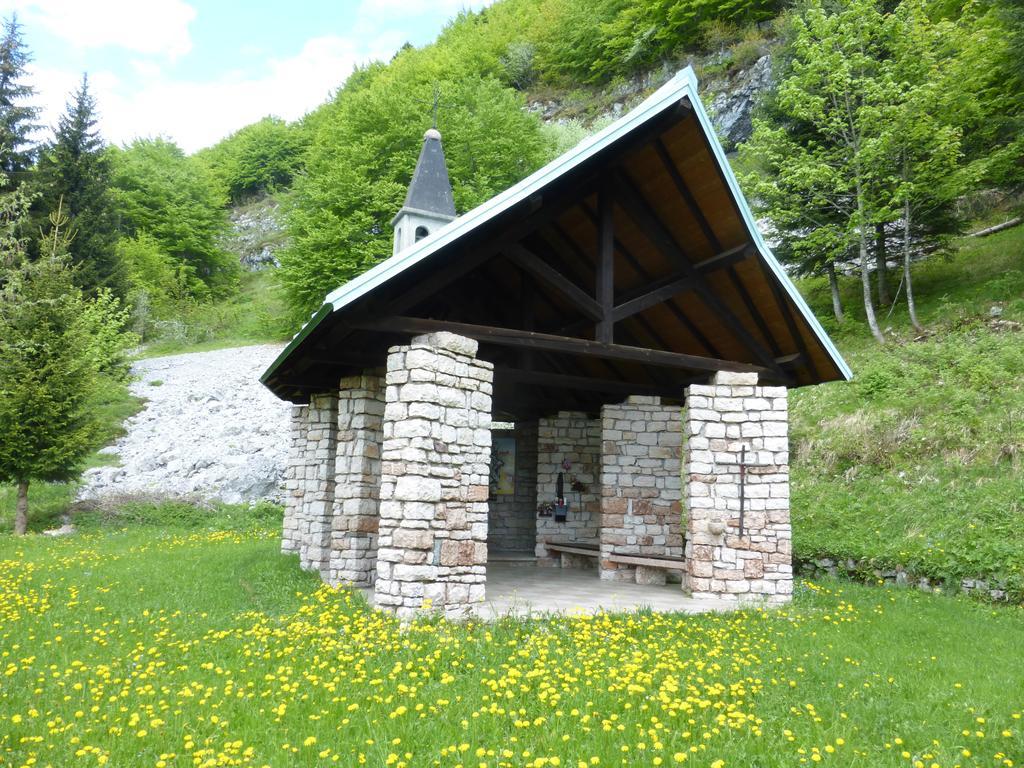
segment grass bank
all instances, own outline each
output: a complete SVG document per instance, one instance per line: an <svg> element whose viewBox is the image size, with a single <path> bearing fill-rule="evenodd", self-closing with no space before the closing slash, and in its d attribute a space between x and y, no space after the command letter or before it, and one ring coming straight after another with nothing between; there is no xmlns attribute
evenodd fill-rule
<svg viewBox="0 0 1024 768"><path fill-rule="evenodd" d="M422 620L402 632L392 618L368 611L358 593L327 588L278 551L277 522L268 511L195 514L151 508L140 519L159 519L160 526L93 519L84 534L62 540L0 538L0 763L13 765L254 766L553 766L604 765L789 766L803 764L893 766L1010 766L1024 757L1024 667L1011 661L1024 657L1024 611L917 592L832 583L801 584L790 608L697 617L649 614L464 624Z"/></svg>
<svg viewBox="0 0 1024 768"><path fill-rule="evenodd" d="M181 306L174 318L154 323L153 338L147 341L140 356L151 357L274 342L284 342L296 330L293 326L293 315L287 307L272 268L257 272L243 272L237 293L226 299L207 303L192 303Z"/></svg>
<svg viewBox="0 0 1024 768"><path fill-rule="evenodd" d="M878 567L902 566L920 575L957 583L963 578L981 577L1003 586L1017 600L1024 598L1024 272L1024 226L985 238L963 238L949 258L936 256L915 268L915 284L926 334L914 333L901 304L884 324L888 341L883 347L870 338L856 312L858 284L852 279L844 285L845 300L853 316L841 325L830 320L830 330L855 372L855 381L798 390L792 397L793 505L794 547L797 557L853 558ZM826 285L806 280L801 287L821 318L831 314Z"/></svg>

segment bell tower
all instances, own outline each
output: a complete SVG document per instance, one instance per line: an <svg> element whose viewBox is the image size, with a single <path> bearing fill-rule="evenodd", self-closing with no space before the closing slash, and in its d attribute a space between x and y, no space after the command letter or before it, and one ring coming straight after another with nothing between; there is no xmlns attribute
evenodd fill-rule
<svg viewBox="0 0 1024 768"><path fill-rule="evenodd" d="M449 179L439 130L430 127L425 133L421 152L403 206L393 219L394 239L393 254L401 252L456 218L451 185Z"/></svg>

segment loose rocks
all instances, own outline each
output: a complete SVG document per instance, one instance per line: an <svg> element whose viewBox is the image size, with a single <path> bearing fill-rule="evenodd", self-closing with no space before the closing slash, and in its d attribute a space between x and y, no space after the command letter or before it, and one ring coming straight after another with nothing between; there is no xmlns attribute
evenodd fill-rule
<svg viewBox="0 0 1024 768"><path fill-rule="evenodd" d="M280 502L283 498L290 405L275 398L257 379L281 350L277 345L261 345L141 360L133 366L132 393L147 400L143 411L125 422L127 434L103 452L116 453L121 466L91 469L85 473L79 498L85 501L129 497L194 499L238 503L263 499Z"/></svg>

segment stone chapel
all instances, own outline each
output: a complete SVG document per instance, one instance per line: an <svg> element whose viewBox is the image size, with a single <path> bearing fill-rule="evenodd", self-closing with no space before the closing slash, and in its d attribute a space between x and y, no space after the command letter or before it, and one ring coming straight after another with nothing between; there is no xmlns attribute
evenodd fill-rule
<svg viewBox="0 0 1024 768"><path fill-rule="evenodd" d="M261 379L277 396L294 403L282 547L328 582L365 588L376 606L407 618L427 610L453 617L468 615L487 600L489 568L545 569L557 591L559 569L581 569L600 583L674 584L675 594L722 605L785 603L792 593L787 395L790 388L850 378L850 370L761 237L699 98L694 74L688 68L619 120L475 210L456 217L440 132L428 129L404 204L393 220L394 253L374 268L333 291Z"/></svg>

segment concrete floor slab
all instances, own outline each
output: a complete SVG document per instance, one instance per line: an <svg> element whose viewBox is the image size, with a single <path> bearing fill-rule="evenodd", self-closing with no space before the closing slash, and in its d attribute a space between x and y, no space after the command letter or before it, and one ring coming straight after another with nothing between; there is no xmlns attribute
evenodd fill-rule
<svg viewBox="0 0 1024 768"><path fill-rule="evenodd" d="M517 616L610 612L629 612L645 609L661 612L696 613L729 608L720 602L694 599L685 595L680 584L656 585L638 585L632 582L602 581L596 569L576 569L515 565L492 561L487 567L486 602L476 609L476 615L487 620L510 615Z"/></svg>
<svg viewBox="0 0 1024 768"><path fill-rule="evenodd" d="M552 615L595 614L601 612L631 612L642 610L661 612L698 613L733 609L737 606L716 601L695 599L683 594L681 584L653 585L639 585L632 582L602 581L596 569L544 567L517 561L505 562L501 560L487 564L486 601L472 610L479 619L492 620L508 616L533 617ZM372 590L364 589L363 593L372 605Z"/></svg>

